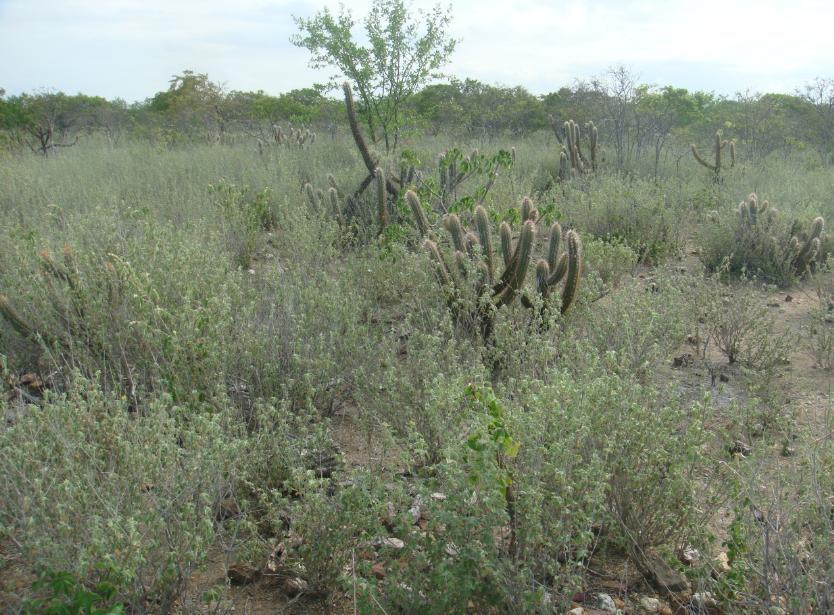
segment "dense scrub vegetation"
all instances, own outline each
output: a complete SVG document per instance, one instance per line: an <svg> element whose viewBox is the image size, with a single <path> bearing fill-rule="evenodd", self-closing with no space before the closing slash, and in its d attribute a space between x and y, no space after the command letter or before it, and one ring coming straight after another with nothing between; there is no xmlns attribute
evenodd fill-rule
<svg viewBox="0 0 834 615"><path fill-rule="evenodd" d="M733 612L827 612L834 608L834 449L825 376L834 364L831 321L834 281L825 221L834 219L832 144L816 132L816 106L795 96L730 101L674 89L635 88L624 125L609 120L615 98L593 83L540 98L469 81L428 87L410 100L415 120L402 152L361 151L362 129L347 124L344 104L305 90L280 97L221 91L201 75L185 74L148 102L134 106L55 94L12 97L1 102L6 148L0 155L0 368L4 382L0 436L0 575L22 572L23 586L0 585L2 601L17 609L86 601L103 612L229 609L232 589L199 585L197 571L218 559L232 584L264 579L309 608L318 601L364 612L565 612L575 600L590 604L601 573L626 580L627 609L648 608L630 594L658 595L665 603ZM784 327L764 301L782 288L816 306L798 328ZM735 163L706 167L690 153L693 140L703 161L733 147ZM59 150L30 141L41 117L46 123ZM672 364L711 375L692 384ZM599 127L593 166L586 121ZM624 561L638 580L615 574ZM818 405L801 414L796 405L810 398Z"/></svg>

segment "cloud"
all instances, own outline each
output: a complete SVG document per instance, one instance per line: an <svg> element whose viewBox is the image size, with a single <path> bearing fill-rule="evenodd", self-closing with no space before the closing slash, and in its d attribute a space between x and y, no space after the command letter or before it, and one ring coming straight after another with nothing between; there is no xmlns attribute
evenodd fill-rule
<svg viewBox="0 0 834 615"><path fill-rule="evenodd" d="M731 93L744 89L789 91L816 76L834 76L834 39L828 30L834 21L834 5L816 0L764 0L757 2L738 0L513 0L456 0L453 4L453 34L462 40L447 71L457 76L526 87L536 93L545 93L580 78L602 74L610 65L623 64L632 68L644 81ZM307 0L0 0L0 57L4 57L3 86L12 93L45 87L140 100L165 87L171 75L191 67L232 88L283 91L325 80L330 72L308 69L306 52L292 46L287 39L296 31L291 15L311 15L325 4L338 11L338 3ZM365 13L371 0L345 2L358 17ZM414 0L414 8L431 8L432 0Z"/></svg>

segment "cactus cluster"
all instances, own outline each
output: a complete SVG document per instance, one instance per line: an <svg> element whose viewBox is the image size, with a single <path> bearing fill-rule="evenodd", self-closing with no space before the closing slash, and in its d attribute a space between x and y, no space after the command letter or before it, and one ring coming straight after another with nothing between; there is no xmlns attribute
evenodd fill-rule
<svg viewBox="0 0 834 615"><path fill-rule="evenodd" d="M720 130L715 133L714 154L714 161L710 162L703 158L700 154L695 144L691 144L691 150L695 159L702 165L714 172L716 180L720 179L720 174L722 170L722 152L724 148L728 149L730 157L729 169L735 166L735 141L723 139Z"/></svg>
<svg viewBox="0 0 834 615"><path fill-rule="evenodd" d="M259 154L263 156L268 145L303 148L313 144L316 139L316 133L305 127L296 127L290 124L287 133L279 124L272 124L269 136L261 135L264 138L258 138L257 143Z"/></svg>
<svg viewBox="0 0 834 615"><path fill-rule="evenodd" d="M792 257L791 263L794 273L798 276L804 275L811 267L819 252L821 243L821 235L824 229L824 219L819 216L813 220L809 233L803 241L796 235L792 236L790 243L790 249Z"/></svg>
<svg viewBox="0 0 834 615"><path fill-rule="evenodd" d="M451 258L445 255L427 220L418 196L414 191L408 191L406 199L414 215L416 224L424 240L424 246L434 262L438 279L447 290L449 307L458 318L465 316L478 321L483 338L491 339L495 310L510 304L518 297L524 306L530 308L540 304L542 313L554 306L554 290L560 283L565 282L558 302L561 313L566 313L574 303L581 275L582 246L578 234L572 230L564 236L565 252L561 251L563 236L561 226L555 222L549 229L547 257L538 261L535 268L536 274L535 289L542 300L537 304L526 293L524 285L533 255L539 213L530 200L525 198L521 207L521 229L514 245L510 224L502 222L499 229L500 257L496 257L488 214L482 205L475 208L473 227L467 232L456 213L448 214L443 218L443 225L451 243ZM478 297L478 307L473 311L460 307L458 299L467 287L473 289Z"/></svg>
<svg viewBox="0 0 834 615"><path fill-rule="evenodd" d="M338 189L332 175L329 175L330 185L326 192L321 189L317 189L309 182L305 182L302 189L305 197L312 210L317 214L320 215L326 212L339 220L342 215L341 201Z"/></svg>
<svg viewBox="0 0 834 615"><path fill-rule="evenodd" d="M554 124L554 129L562 146L560 153L560 160L558 176L560 181L564 181L587 172L597 170L598 130L594 123L590 120L585 126L588 139L588 156L583 153L581 145L582 132L578 123L572 120L568 120L561 125L564 137L560 136Z"/></svg>

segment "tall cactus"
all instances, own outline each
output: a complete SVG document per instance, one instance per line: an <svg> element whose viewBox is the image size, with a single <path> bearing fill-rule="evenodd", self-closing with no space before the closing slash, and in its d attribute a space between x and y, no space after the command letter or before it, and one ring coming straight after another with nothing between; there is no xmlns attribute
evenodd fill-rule
<svg viewBox="0 0 834 615"><path fill-rule="evenodd" d="M695 144L691 144L691 150L695 159L703 166L713 171L716 181L720 180L720 174L722 170L722 150L727 146L730 156L730 162L729 169L735 166L735 141L723 139L720 130L715 133L714 156L714 162L710 162L704 159L700 154Z"/></svg>
<svg viewBox="0 0 834 615"><path fill-rule="evenodd" d="M591 171L597 171L597 165L598 129L591 120L585 125L588 139L588 157L583 153L581 143L582 132L578 123L573 120L563 122L562 128L564 135L564 139L558 139L562 145L560 156L560 163L558 176L560 181L564 181L572 177Z"/></svg>
<svg viewBox="0 0 834 615"><path fill-rule="evenodd" d="M360 128L356 111L352 90L350 85L347 81L343 83L343 89L347 114L352 135L368 172L368 175L355 192L353 197L358 197L370 184L374 177L378 163L376 159L371 153L365 140ZM396 198L399 192L392 182L386 178L385 185L387 191Z"/></svg>
<svg viewBox="0 0 834 615"><path fill-rule="evenodd" d="M491 339L496 309L510 304L519 296L524 307L533 308L535 304L525 292L524 286L534 251L538 211L530 200L525 198L521 207L521 229L514 246L510 226L504 221L500 226L499 232L503 269L499 274L494 253L490 224L486 210L480 205L475 208L473 229L466 232L457 214L449 214L443 218L443 226L449 236L452 259L445 257L433 235L429 236L430 232L417 194L410 190L405 197L415 215L418 228L425 239L424 246L434 262L438 279L447 290L449 306L456 318L469 318L477 321L484 339ZM565 235L566 252L560 252L562 229L557 222L550 227L547 257L537 262L535 288L541 299L542 310L546 311L553 303L553 290L564 281L563 290L558 300L561 313L566 313L574 303L581 275L582 248L580 238L574 230ZM473 312L462 307L458 299L465 286L473 289L479 298L479 307Z"/></svg>

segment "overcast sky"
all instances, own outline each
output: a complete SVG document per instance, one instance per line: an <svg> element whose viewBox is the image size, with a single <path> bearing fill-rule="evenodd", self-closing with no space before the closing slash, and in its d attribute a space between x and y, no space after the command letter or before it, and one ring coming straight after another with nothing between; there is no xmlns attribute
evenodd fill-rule
<svg viewBox="0 0 834 615"><path fill-rule="evenodd" d="M789 92L816 77L834 77L834 2L810 0L773 1L711 0L453 0L453 36L462 39L446 72L502 85L522 85L537 95L600 74L614 64L625 64L646 83L667 84L731 95L739 90ZM338 9L338 3L327 0L0 0L0 87L12 94L44 88L138 101L166 88L169 77L186 69L204 72L231 89L262 90L275 94L326 80L327 72L307 68L308 53L289 44L289 38L296 30L292 16L310 16L325 5ZM346 0L356 17L364 14L371 0ZM434 1L414 0L414 8L429 7Z"/></svg>

